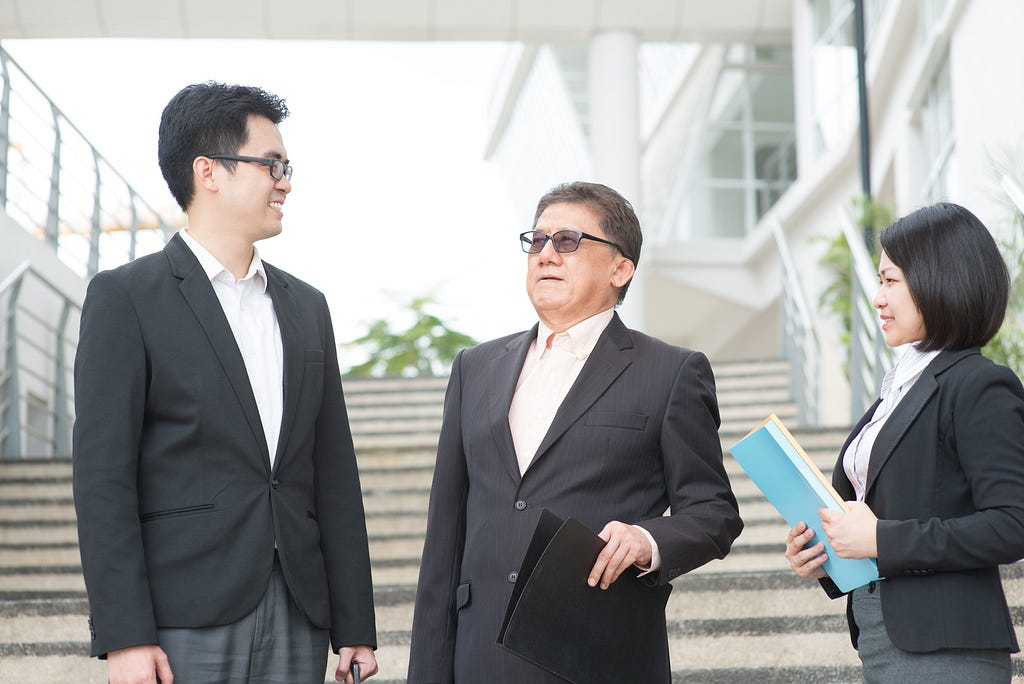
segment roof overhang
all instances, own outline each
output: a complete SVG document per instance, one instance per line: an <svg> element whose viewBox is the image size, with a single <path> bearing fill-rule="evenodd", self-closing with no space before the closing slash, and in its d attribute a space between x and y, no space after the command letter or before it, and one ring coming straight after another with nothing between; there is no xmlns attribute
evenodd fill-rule
<svg viewBox="0 0 1024 684"><path fill-rule="evenodd" d="M791 0L286 0L5 0L0 0L0 38L122 37L304 39L391 41L515 41L538 42L584 41L603 30L633 31L644 41L735 42L775 43L789 41Z"/></svg>

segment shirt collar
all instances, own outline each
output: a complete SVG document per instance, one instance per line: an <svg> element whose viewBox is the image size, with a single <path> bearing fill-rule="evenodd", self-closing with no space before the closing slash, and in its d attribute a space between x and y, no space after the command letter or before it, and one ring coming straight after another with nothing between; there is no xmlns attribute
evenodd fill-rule
<svg viewBox="0 0 1024 684"><path fill-rule="evenodd" d="M935 351L923 352L918 350L915 344L910 343L897 350L897 361L893 369L893 378L892 387L897 388L918 377L928 365L941 351Z"/></svg>
<svg viewBox="0 0 1024 684"><path fill-rule="evenodd" d="M181 228L179 234L196 257L211 283L223 274L233 283L235 282L233 275L219 262L215 256L211 253L189 234L186 228ZM254 244L253 249L253 257L246 275L238 282L247 281L253 279L257 284L261 292L265 293L268 281L265 268L257 248Z"/></svg>
<svg viewBox="0 0 1024 684"><path fill-rule="evenodd" d="M610 308L585 319L561 333L557 333L553 344L556 340L561 347L581 360L586 359L593 350L601 334L610 322L614 314L614 308ZM544 355L547 340L554 332L541 321L538 325L538 333L534 352L538 358Z"/></svg>

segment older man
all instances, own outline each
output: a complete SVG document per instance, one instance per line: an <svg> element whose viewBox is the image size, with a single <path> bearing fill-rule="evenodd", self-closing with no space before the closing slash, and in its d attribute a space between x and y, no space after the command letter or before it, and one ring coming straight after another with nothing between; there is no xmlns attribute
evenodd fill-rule
<svg viewBox="0 0 1024 684"><path fill-rule="evenodd" d="M520 236L528 255L527 292L540 320L532 329L464 350L455 360L447 391L416 602L408 683L553 682L564 681L498 647L496 639L517 572L541 511L546 508L562 517L573 516L608 541L587 581L606 589L629 565L638 565L647 583L662 584L714 558L723 558L743 527L724 467L718 434L719 418L712 371L704 354L670 345L625 327L613 308L622 301L639 260L642 238L639 223L629 202L607 186L582 182L557 186L539 201L533 228ZM661 624L662 637L633 657L663 663L657 681L669 682L670 670L664 613L648 618Z"/></svg>

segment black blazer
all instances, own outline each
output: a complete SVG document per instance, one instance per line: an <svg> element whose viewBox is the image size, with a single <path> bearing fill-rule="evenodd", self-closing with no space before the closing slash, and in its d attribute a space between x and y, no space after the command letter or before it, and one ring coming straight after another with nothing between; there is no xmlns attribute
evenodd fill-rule
<svg viewBox="0 0 1024 684"><path fill-rule="evenodd" d="M1013 372L988 360L975 349L940 352L900 402L877 437L870 458L865 501L879 519L877 527L878 559L882 610L888 636L898 648L912 652L926 652L951 648L1019 650L997 567L1024 557L1024 390ZM854 499L854 489L843 471L842 453L874 413L873 405L854 429L840 455L833 478L834 487L847 500ZM848 617L855 647L858 633L848 605Z"/></svg>
<svg viewBox="0 0 1024 684"><path fill-rule="evenodd" d="M515 577L542 508L564 517L573 516L596 532L611 520L642 524L656 539L662 558L662 570L647 577L660 585L713 559L724 557L743 527L724 467L718 434L719 418L712 372L705 356L626 329L616 314L608 325L557 413L529 468L521 477L507 417L523 362L538 329L492 341L458 354L447 390L416 601L408 684L432 682L530 682L536 684L563 682L497 646L496 640ZM662 664L661 681L670 681L665 615L649 616L662 626L662 638L634 657Z"/></svg>
<svg viewBox="0 0 1024 684"><path fill-rule="evenodd" d="M329 628L334 646L376 643L366 531L358 475L343 396L333 330L324 295L297 279L267 264L268 287L281 329L284 358L283 419L274 470L243 359L208 277L180 236L174 236L163 250L92 278L82 311L80 341L75 364L74 492L83 569L90 603L94 656L129 646L157 642L157 627L201 627L233 623L253 610L268 586L276 542L287 584L296 602L317 626Z"/></svg>

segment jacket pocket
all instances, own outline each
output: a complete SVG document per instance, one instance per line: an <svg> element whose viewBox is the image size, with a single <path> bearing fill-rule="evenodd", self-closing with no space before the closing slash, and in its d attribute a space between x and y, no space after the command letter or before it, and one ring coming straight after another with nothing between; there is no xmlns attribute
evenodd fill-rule
<svg viewBox="0 0 1024 684"><path fill-rule="evenodd" d="M311 350L305 350L304 359L306 363L324 363L324 352L319 349L313 349Z"/></svg>
<svg viewBox="0 0 1024 684"><path fill-rule="evenodd" d="M591 412L586 415L585 421L585 425L603 427L613 427L637 430L644 430L649 416L643 414L627 413L599 412Z"/></svg>
<svg viewBox="0 0 1024 684"><path fill-rule="evenodd" d="M214 510L214 504L203 504L198 505L152 512L141 515L140 519L143 523L162 518L181 516L196 513L208 512Z"/></svg>
<svg viewBox="0 0 1024 684"><path fill-rule="evenodd" d="M456 610L458 611L470 604L471 597L471 590L470 592L471 582L467 581L462 583L457 587L456 596Z"/></svg>

